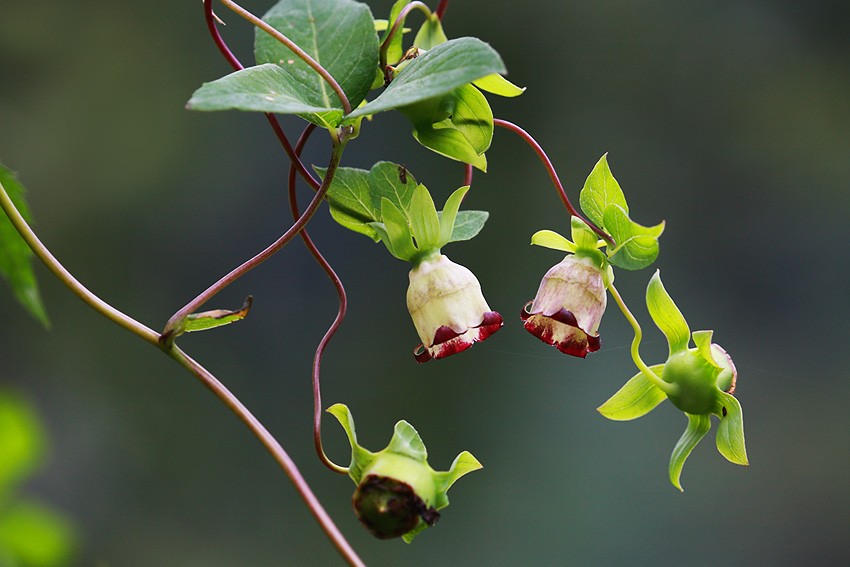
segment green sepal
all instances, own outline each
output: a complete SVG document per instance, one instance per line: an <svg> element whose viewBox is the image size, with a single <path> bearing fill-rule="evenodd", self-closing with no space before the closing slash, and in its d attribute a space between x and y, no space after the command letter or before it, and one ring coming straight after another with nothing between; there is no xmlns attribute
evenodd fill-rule
<svg viewBox="0 0 850 567"><path fill-rule="evenodd" d="M587 224L581 219L575 216L571 216L571 232L572 238L578 250L597 250L599 241L597 236Z"/></svg>
<svg viewBox="0 0 850 567"><path fill-rule="evenodd" d="M719 452L730 462L741 465L749 465L746 452L743 423L742 409L737 399L732 395L722 391L720 396L725 415L721 416L716 437L716 444Z"/></svg>
<svg viewBox="0 0 850 567"><path fill-rule="evenodd" d="M688 426L674 448L671 457L669 469L669 476L672 484L681 491L683 491L680 481L680 476L686 459L694 448L710 429L710 415L694 415L685 413L689 420Z"/></svg>
<svg viewBox="0 0 850 567"><path fill-rule="evenodd" d="M651 411L667 397L665 393L652 382L642 371L634 376L616 393L597 409L604 417L617 421L627 421L641 417ZM650 366L650 370L661 379L664 364Z"/></svg>
<svg viewBox="0 0 850 567"><path fill-rule="evenodd" d="M439 248L441 240L441 224L432 198L425 186L420 184L416 189L411 200L409 214L411 232L416 242L416 249L421 250Z"/></svg>
<svg viewBox="0 0 850 567"><path fill-rule="evenodd" d="M8 282L18 302L37 320L46 328L50 328L50 322L39 291L38 285L31 262L33 252L7 216L0 209L0 273ZM25 189L13 172L0 163L0 184L24 220L31 224L32 220L25 198Z"/></svg>
<svg viewBox="0 0 850 567"><path fill-rule="evenodd" d="M388 243L387 247L391 254L398 258L412 263L418 255L418 251L412 241L412 236L407 217L388 199L384 197L381 202L381 215L388 239Z"/></svg>
<svg viewBox="0 0 850 567"><path fill-rule="evenodd" d="M455 227L455 223L460 205L469 188L468 185L455 190L449 197L444 205L442 212L439 216L440 234L438 248L452 241L452 237Z"/></svg>
<svg viewBox="0 0 850 567"><path fill-rule="evenodd" d="M447 472L436 472L435 477L435 481L437 485L437 497L434 505L439 510L449 505L449 501L446 493L451 486L461 477L468 473L484 468L481 464L469 451L462 451L455 459Z"/></svg>
<svg viewBox="0 0 850 567"><path fill-rule="evenodd" d="M527 89L524 87L519 87L511 82L501 75L497 74L491 74L472 82L472 84L482 90L497 95L507 97L515 97L520 95Z"/></svg>
<svg viewBox="0 0 850 567"><path fill-rule="evenodd" d="M248 296L240 309L236 310L229 310L219 309L191 314L184 318L171 333L168 328L164 333L168 333L171 337L176 337L184 333L206 330L226 325L243 319L247 316L252 304L253 296Z"/></svg>
<svg viewBox="0 0 850 567"><path fill-rule="evenodd" d="M420 55L403 68L384 91L372 101L351 113L346 120L413 104L431 98L447 94L459 87L490 74L507 72L499 54L485 43L475 38L466 37L448 41Z"/></svg>
<svg viewBox="0 0 850 567"><path fill-rule="evenodd" d="M440 18L433 12L431 15L427 17L414 38L413 45L424 50L429 50L448 41L448 39L442 27Z"/></svg>
<svg viewBox="0 0 850 567"><path fill-rule="evenodd" d="M580 205L582 209L593 223L600 227L604 226L604 213L607 207L612 204L618 205L628 214L629 209L623 192L617 181L613 176L608 165L606 152L599 160L587 178L580 194Z"/></svg>
<svg viewBox="0 0 850 567"><path fill-rule="evenodd" d="M363 448L358 444L355 428L354 421L349 409L346 405L337 403L330 407L326 411L335 417L346 432L352 451L351 461L348 470L348 474L357 485L361 482L363 472L374 460L377 454Z"/></svg>
<svg viewBox="0 0 850 567"><path fill-rule="evenodd" d="M487 161L485 155L476 153L469 142L459 130L447 128L435 129L431 124L421 123L413 126L413 136L423 146L445 157L471 165L484 172L487 170Z"/></svg>
<svg viewBox="0 0 850 567"><path fill-rule="evenodd" d="M654 227L645 227L633 221L629 218L627 210L618 204L608 204L604 212L602 225L616 242L616 247L608 252L610 262L624 269L635 270L643 269L653 263L657 257L659 252L658 240L664 229L665 225L663 221Z"/></svg>
<svg viewBox="0 0 850 567"><path fill-rule="evenodd" d="M669 355L684 351L688 348L690 332L686 320L664 287L660 277L660 271L657 270L649 282L646 293L646 302L651 317L660 330L665 334L669 347Z"/></svg>
<svg viewBox="0 0 850 567"><path fill-rule="evenodd" d="M548 248L572 253L576 252L577 248L576 244L569 240L565 237L551 230L542 230L535 233L532 237L531 244Z"/></svg>
<svg viewBox="0 0 850 567"><path fill-rule="evenodd" d="M713 367L717 369L717 376L723 369L714 358L711 348L711 342L713 334L713 330L703 330L699 331L695 331L691 334L700 356ZM715 377L715 384L716 382L716 375Z"/></svg>

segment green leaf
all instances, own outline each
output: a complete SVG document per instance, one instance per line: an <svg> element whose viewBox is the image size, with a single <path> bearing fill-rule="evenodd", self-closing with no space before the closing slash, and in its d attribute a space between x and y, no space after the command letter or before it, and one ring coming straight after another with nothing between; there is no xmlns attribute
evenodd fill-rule
<svg viewBox="0 0 850 567"><path fill-rule="evenodd" d="M8 217L0 209L0 273L8 282L19 303L35 318L49 329L50 323L39 292L38 286L31 263L33 252L20 235ZM17 210L28 223L33 222L24 196L26 191L13 172L0 163L0 188L4 189Z"/></svg>
<svg viewBox="0 0 850 567"><path fill-rule="evenodd" d="M429 50L448 41L447 37L443 30L440 19L434 12L424 22L414 39L413 45L423 50Z"/></svg>
<svg viewBox="0 0 850 567"><path fill-rule="evenodd" d="M683 466L687 458L693 449L705 435L710 428L710 419L709 415L693 415L685 413L689 420L688 426L676 445L672 453L669 468L669 476L673 485L681 491L684 491L679 481Z"/></svg>
<svg viewBox="0 0 850 567"><path fill-rule="evenodd" d="M687 350L690 332L686 320L664 287L660 277L660 271L656 271L648 285L646 293L647 306L651 317L660 330L664 333L667 338L669 347L669 355Z"/></svg>
<svg viewBox="0 0 850 567"><path fill-rule="evenodd" d="M488 211L467 210L469 211L459 211L456 216L451 236L449 242L465 241L474 238L482 229L489 216Z"/></svg>
<svg viewBox="0 0 850 567"><path fill-rule="evenodd" d="M396 257L403 260L411 262L418 256L418 250L413 246L412 237L407 217L387 198L382 198L381 214L389 242L388 250Z"/></svg>
<svg viewBox="0 0 850 567"><path fill-rule="evenodd" d="M427 459L427 451L423 442L416 429L405 420L401 420L395 424L393 435L389 444L385 450L391 452L403 455L419 462L425 463Z"/></svg>
<svg viewBox="0 0 850 567"><path fill-rule="evenodd" d="M498 53L485 43L475 38L467 37L448 41L422 54L402 69L381 95L349 115L350 119L413 104L420 101L449 93L457 88L489 74L506 72L504 65Z"/></svg>
<svg viewBox="0 0 850 567"><path fill-rule="evenodd" d="M665 223L663 222L653 227L645 227L636 223L630 219L626 210L616 204L611 204L605 210L603 217L603 226L615 240L617 246L609 252L609 260L614 264L625 269L634 270L642 269L650 265L657 258L659 251L658 238L664 230Z"/></svg>
<svg viewBox="0 0 850 567"><path fill-rule="evenodd" d="M373 224L381 222L381 199L385 197L395 204L407 216L411 198L417 185L414 177L404 167L388 162L378 162L369 171L353 168L338 168L328 190L327 196L332 217L340 224L346 228L368 236L377 242L381 240L381 233ZM320 176L324 177L326 169L315 167Z"/></svg>
<svg viewBox="0 0 850 567"><path fill-rule="evenodd" d="M6 388L0 388L0 449L0 503L4 500L3 495L12 489L14 485L33 473L43 462L46 451L47 438L41 421L35 410L25 399Z"/></svg>
<svg viewBox="0 0 850 567"><path fill-rule="evenodd" d="M486 156L478 154L461 132L455 129L434 129L433 125L425 124L414 125L413 136L422 145L443 156L472 165L482 171L486 172L487 165Z"/></svg>
<svg viewBox="0 0 850 567"><path fill-rule="evenodd" d="M353 417L350 412L349 408L343 404L335 404L326 410L337 419L345 431L348 438L352 451L352 456L348 474L357 485L361 482L363 470L364 472L374 460L377 455L365 449L358 444Z"/></svg>
<svg viewBox="0 0 850 567"><path fill-rule="evenodd" d="M446 492L454 483L458 479L468 473L483 468L480 462L468 451L464 451L457 456L450 467L449 471L443 472L436 472L434 476L435 482L437 484L436 497L434 505L437 510L441 509L449 505L449 501L447 497Z"/></svg>
<svg viewBox="0 0 850 567"><path fill-rule="evenodd" d="M610 170L607 160L607 153L599 160L588 177L580 194L580 206L594 224L604 226L603 216L607 207L612 204L618 204L627 214L629 209L622 190Z"/></svg>
<svg viewBox="0 0 850 567"><path fill-rule="evenodd" d="M576 247L580 250L596 250L598 247L598 237L582 219L572 216L571 219L571 234Z"/></svg>
<svg viewBox="0 0 850 567"><path fill-rule="evenodd" d="M0 517L0 551L4 551L16 559L18 564L29 567L53 567L69 564L75 549L75 531L70 521L62 514L39 503L32 501L23 501L15 504Z"/></svg>
<svg viewBox="0 0 850 567"><path fill-rule="evenodd" d="M531 244L572 253L576 251L577 247L574 243L563 236L551 230L542 230L535 233L532 237Z"/></svg>
<svg viewBox="0 0 850 567"><path fill-rule="evenodd" d="M243 319L247 316L252 304L252 296L248 296L240 309L236 310L231 310L217 309L188 315L185 319L181 327L179 334L210 329L226 325Z"/></svg>
<svg viewBox="0 0 850 567"><path fill-rule="evenodd" d="M478 155L482 154L489 148L492 141L494 127L492 111L487 100L479 90L470 85L465 85L452 91L452 113L446 126L458 130L469 143L472 148ZM436 129L440 125L435 125Z"/></svg>
<svg viewBox="0 0 850 567"><path fill-rule="evenodd" d="M402 45L404 24L404 20L402 20L399 30L393 37L387 49L387 64L394 64L398 62L403 55L403 49ZM392 7L387 22L386 32L381 38L380 43L383 44L388 34L403 8L409 4L411 0L397 0Z"/></svg>
<svg viewBox="0 0 850 567"><path fill-rule="evenodd" d="M639 372L633 377L616 393L597 409L606 418L617 421L625 421L635 419L647 414L666 398L666 394L646 377L643 372ZM664 364L650 366L650 370L660 378L663 370Z"/></svg>
<svg viewBox="0 0 850 567"><path fill-rule="evenodd" d="M412 235L415 239L417 249L421 251L439 247L441 230L439 218L432 198L425 186L420 184L416 189L410 204L409 218Z"/></svg>
<svg viewBox="0 0 850 567"><path fill-rule="evenodd" d="M292 41L326 69L338 83L355 109L363 101L372 84L378 64L378 40L371 12L367 5L353 0L281 0L263 16L264 20ZM258 28L255 37L255 57L258 64L271 63L279 65L301 89L303 97L317 107L342 108L341 103L329 84L317 73L282 44Z"/></svg>
<svg viewBox="0 0 850 567"><path fill-rule="evenodd" d="M506 97L515 97L520 95L527 89L524 87L520 88L512 83L500 74L491 74L477 80L473 81L473 85L486 92Z"/></svg>
<svg viewBox="0 0 850 567"><path fill-rule="evenodd" d="M451 242L459 207L464 197L469 190L469 186L465 186L458 189L452 193L444 205L443 210L439 213L440 233L440 239L439 248L450 242Z"/></svg>
<svg viewBox="0 0 850 567"><path fill-rule="evenodd" d="M725 392L721 392L721 399L726 415L721 417L716 438L716 444L719 451L726 459L733 463L743 465L749 465L745 445L742 411L740 404L734 396Z"/></svg>
<svg viewBox="0 0 850 567"><path fill-rule="evenodd" d="M332 126L342 115L342 110L335 110L332 104L325 105L308 96L299 83L281 67L273 64L265 64L237 71L215 81L205 84L194 93L186 107L192 110L205 111L238 110L301 115L319 126L326 127Z"/></svg>

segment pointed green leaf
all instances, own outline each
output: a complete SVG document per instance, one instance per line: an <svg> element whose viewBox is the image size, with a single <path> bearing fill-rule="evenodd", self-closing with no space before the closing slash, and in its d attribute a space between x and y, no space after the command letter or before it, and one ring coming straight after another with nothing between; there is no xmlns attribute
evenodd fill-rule
<svg viewBox="0 0 850 567"><path fill-rule="evenodd" d="M378 241L382 241L385 245L390 254L399 259L403 259L396 255L391 242L388 236L384 223L378 222L373 222L368 224L375 231L378 236Z"/></svg>
<svg viewBox="0 0 850 567"><path fill-rule="evenodd" d="M453 110L450 119L451 126L462 133L477 154L482 154L489 148L492 141L494 127L492 111L487 100L479 90L470 85L465 85L451 92L453 100Z"/></svg>
<svg viewBox="0 0 850 567"><path fill-rule="evenodd" d="M405 420L400 420L395 426L393 435L390 442L387 447L386 451L403 455L419 462L425 463L427 459L427 451L423 442L416 429Z"/></svg>
<svg viewBox="0 0 850 567"><path fill-rule="evenodd" d="M440 19L434 12L424 22L414 39L413 45L423 50L429 50L449 40L443 30Z"/></svg>
<svg viewBox="0 0 850 567"><path fill-rule="evenodd" d="M498 53L485 43L475 38L468 37L448 41L429 50L412 61L401 70L384 92L372 101L354 111L348 118L372 114L412 104L427 99L446 94L463 85L490 74L507 72Z"/></svg>
<svg viewBox="0 0 850 567"><path fill-rule="evenodd" d="M387 49L387 63L393 65L397 63L401 58L403 54L402 42L403 38L404 21L403 19L398 31L393 37ZM392 7L387 21L386 32L381 38L380 43L382 44L386 39L387 35L398 18L403 8L409 4L411 0L397 0Z"/></svg>
<svg viewBox="0 0 850 567"><path fill-rule="evenodd" d="M51 567L69 564L74 553L76 536L71 522L62 514L36 501L22 501L10 506L0 518L0 550L14 558L12 565L18 565L30 567Z"/></svg>
<svg viewBox="0 0 850 567"><path fill-rule="evenodd" d="M719 452L728 460L733 463L743 465L749 465L746 451L743 424L742 410L739 402L734 396L725 392L721 392L721 399L726 415L721 418L716 437L716 442Z"/></svg>
<svg viewBox="0 0 850 567"><path fill-rule="evenodd" d="M616 393L597 409L602 415L611 420L624 421L635 419L647 414L666 398L666 394L646 377L642 371L634 376ZM650 366L650 370L660 378L663 370L664 364Z"/></svg>
<svg viewBox="0 0 850 567"><path fill-rule="evenodd" d="M36 471L43 461L46 453L47 438L41 420L33 407L22 397L5 388L0 388L0 460L0 502L4 501L4 493L9 491L19 482Z"/></svg>
<svg viewBox="0 0 850 567"><path fill-rule="evenodd" d="M690 332L686 320L662 284L660 276L660 271L656 271L648 285L646 295L647 306L651 317L660 330L664 333L668 341L670 355L683 351L688 347Z"/></svg>
<svg viewBox="0 0 850 567"><path fill-rule="evenodd" d="M468 210L466 211L460 211L456 214L454 225L449 243L453 242L470 240L476 236L481 231L489 216L487 211Z"/></svg>
<svg viewBox="0 0 850 567"><path fill-rule="evenodd" d="M689 420L688 427L677 443L672 453L670 462L669 475L672 484L681 491L683 491L680 482L680 477L684 463L693 449L705 435L710 428L710 419L709 415L696 415L686 414Z"/></svg>
<svg viewBox="0 0 850 567"><path fill-rule="evenodd" d="M590 250L597 250L598 237L583 220L574 216L571 219L571 234L577 249Z"/></svg>
<svg viewBox="0 0 850 567"><path fill-rule="evenodd" d="M577 250L577 246L572 242L563 236L551 230L541 230L534 234L531 240L531 244L541 246L552 249L573 253Z"/></svg>
<svg viewBox="0 0 850 567"><path fill-rule="evenodd" d="M434 477L437 488L436 493L436 498L434 504L435 508L439 510L449 505L449 501L446 492L454 483L458 479L468 473L483 468L480 462L468 451L464 451L457 456L450 467L449 471L443 472L436 472Z"/></svg>
<svg viewBox="0 0 850 567"><path fill-rule="evenodd" d="M264 20L296 44L326 69L339 84L355 109L364 99L372 84L378 64L378 41L371 12L367 5L353 0L281 0L263 16ZM258 28L255 37L255 56L258 64L271 63L279 65L301 89L304 98L319 107L341 108L341 103L329 84L317 73L282 44Z"/></svg>
<svg viewBox="0 0 850 567"><path fill-rule="evenodd" d="M352 451L351 463L349 467L349 476L353 479L356 484L360 483L363 471L374 461L376 454L369 451L361 447L358 443L356 435L353 417L350 412L349 408L343 404L335 404L326 410L337 419L345 431L348 438Z"/></svg>
<svg viewBox="0 0 850 567"><path fill-rule="evenodd" d="M187 105L190 110L206 111L237 110L301 115L320 126L327 127L342 117L342 110L335 110L332 104L325 105L306 96L299 83L281 67L273 64L264 64L234 72L218 80L206 83L193 94Z"/></svg>
<svg viewBox="0 0 850 567"><path fill-rule="evenodd" d="M379 219L378 209L374 203L368 177L370 172L361 169L340 167L336 171L327 192L327 197L332 218L345 228L368 236L377 242L381 239L378 234L369 224ZM327 169L315 167L315 169L323 179Z"/></svg>
<svg viewBox="0 0 850 567"><path fill-rule="evenodd" d="M520 88L512 83L500 74L491 74L472 82L475 86L484 91L501 96L508 97L515 97L520 95L527 89L524 87Z"/></svg>
<svg viewBox="0 0 850 567"><path fill-rule="evenodd" d="M420 251L437 248L439 247L441 229L438 215L432 198L425 186L420 184L414 192L410 205L409 215L411 231L416 243L416 247Z"/></svg>
<svg viewBox="0 0 850 567"><path fill-rule="evenodd" d="M446 128L436 129L431 125L427 124L414 125L413 136L422 145L443 156L472 165L482 171L486 172L487 164L486 158L483 154L479 155L466 138L459 130Z"/></svg>
<svg viewBox="0 0 850 567"><path fill-rule="evenodd" d="M379 211L381 207L381 199L385 197L391 201L394 205L408 217L411 199L418 184L412 174L403 166L383 161L375 164L370 170L368 176L369 189L372 195L372 200L375 210Z"/></svg>
<svg viewBox="0 0 850 567"><path fill-rule="evenodd" d="M599 160L588 177L580 194L580 206L592 222L599 226L604 226L603 217L605 209L612 204L617 204L628 213L628 207L623 192L610 170L607 160L607 153Z"/></svg>
<svg viewBox="0 0 850 567"><path fill-rule="evenodd" d="M447 200L442 210L439 214L440 232L440 237L439 248L452 241L452 236L459 207L464 197L469 190L469 186L464 186L454 191Z"/></svg>
<svg viewBox="0 0 850 567"><path fill-rule="evenodd" d="M383 198L382 201L381 213L389 241L393 247L390 250L393 255L400 259L412 262L419 253L412 243L412 237L407 219L401 211L387 198Z"/></svg>
<svg viewBox="0 0 850 567"><path fill-rule="evenodd" d="M220 309L197 313L188 315L182 325L179 334L210 329L226 325L243 319L247 316L252 304L252 296L248 296L243 305L239 310L228 310Z"/></svg>
<svg viewBox="0 0 850 567"><path fill-rule="evenodd" d="M33 252L20 235L8 217L0 209L0 273L8 282L19 303L35 318L49 329L50 323L39 292L38 286L31 263ZM25 198L25 190L15 174L0 163L0 190L4 191L26 222L31 223L31 218Z"/></svg>
<svg viewBox="0 0 850 567"><path fill-rule="evenodd" d="M665 225L664 221L653 227L645 227L636 223L629 218L627 211L617 204L611 204L605 210L603 217L603 227L616 241L616 248L609 251L609 260L614 264L625 269L635 270L642 269L653 263L659 254L658 238L663 231Z"/></svg>

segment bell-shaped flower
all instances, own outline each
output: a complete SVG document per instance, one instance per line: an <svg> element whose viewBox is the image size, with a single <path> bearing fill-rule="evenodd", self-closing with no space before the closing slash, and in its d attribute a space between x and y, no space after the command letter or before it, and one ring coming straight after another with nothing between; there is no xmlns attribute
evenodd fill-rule
<svg viewBox="0 0 850 567"><path fill-rule="evenodd" d="M438 215L430 195L425 186L419 185L413 193L406 211L403 211L387 198L383 198L381 208L382 226L375 226L391 254L414 264L409 276L410 283L407 293L407 305L421 342L414 351L416 361L422 362L451 355L467 349L476 341L482 341L497 331L503 324L502 317L489 307L482 294L480 284L470 270L453 262L440 253L440 248L450 242L472 238L483 225L486 214L480 211L468 211L477 215L478 221L469 223L473 230L466 229L456 230L459 204L469 187L463 187L454 192L446 202L442 214Z"/></svg>
<svg viewBox="0 0 850 567"><path fill-rule="evenodd" d="M342 404L337 404L326 410L338 419L346 432L352 449L352 460L347 472L357 486L352 502L357 517L370 533L382 540L401 536L408 544L421 531L435 524L440 517L439 511L450 504L446 492L457 479L469 472L482 468L481 464L466 450L458 455L447 472L437 472L427 464L427 451L419 435L411 425L402 419L395 426L394 433L387 448L377 453L371 452L358 445L353 419L348 408Z"/></svg>
<svg viewBox="0 0 850 567"><path fill-rule="evenodd" d="M606 289L613 275L602 254L598 249L599 243L596 237L583 221L573 216L573 242L551 231L539 231L532 239L531 243L571 252L562 261L551 268L542 279L535 299L524 306L520 314L526 330L546 343L554 346L563 353L584 358L588 353L598 350L601 344L597 330L607 305Z"/></svg>
<svg viewBox="0 0 850 567"><path fill-rule="evenodd" d="M466 350L475 342L484 340L498 330L503 324L502 316L491 310L483 296L479 282L469 269L453 262L443 255L439 255L436 259L423 261L409 273L410 283L407 293L407 305L417 331L422 342L415 350L414 354L418 362L425 362L433 358L440 358Z"/></svg>
<svg viewBox="0 0 850 567"><path fill-rule="evenodd" d="M667 337L670 355L665 363L644 368L597 410L611 420L631 420L647 414L666 398L688 417L688 426L676 445L671 456L669 474L672 484L681 490L680 477L684 463L690 453L710 428L710 415L720 418L716 439L717 448L726 459L736 464L747 465L741 405L733 395L737 380L737 371L731 358L723 348L711 342L713 331L690 331L686 321L661 282L660 276L657 271L649 283L646 296L648 309L653 320ZM696 348L688 348L692 336Z"/></svg>

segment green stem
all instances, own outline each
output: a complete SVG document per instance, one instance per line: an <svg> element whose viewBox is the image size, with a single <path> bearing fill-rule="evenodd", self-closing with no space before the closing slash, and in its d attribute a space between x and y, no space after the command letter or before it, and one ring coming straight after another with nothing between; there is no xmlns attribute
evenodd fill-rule
<svg viewBox="0 0 850 567"><path fill-rule="evenodd" d="M159 334L141 323L121 312L102 300L90 291L68 272L39 239L14 205L2 184L0 184L0 206L9 218L16 229L35 254L60 281L88 305L93 309L111 321L154 345L158 344Z"/></svg>
<svg viewBox="0 0 850 567"><path fill-rule="evenodd" d="M341 102L343 109L345 115L349 114L352 110L349 100L338 83L323 66L313 59L313 58L280 32L258 17L243 8L231 0L219 0L226 6L236 13L273 37L288 48L297 56L318 73L331 87Z"/></svg>
<svg viewBox="0 0 850 567"><path fill-rule="evenodd" d="M659 377L645 364L640 355L639 350L640 343L642 339L642 330L638 322L625 304L622 298L612 282L608 288L622 312L633 328L635 336L631 348L631 353L633 360L640 371L656 386L666 394L676 394L679 388L674 384L666 382Z"/></svg>

